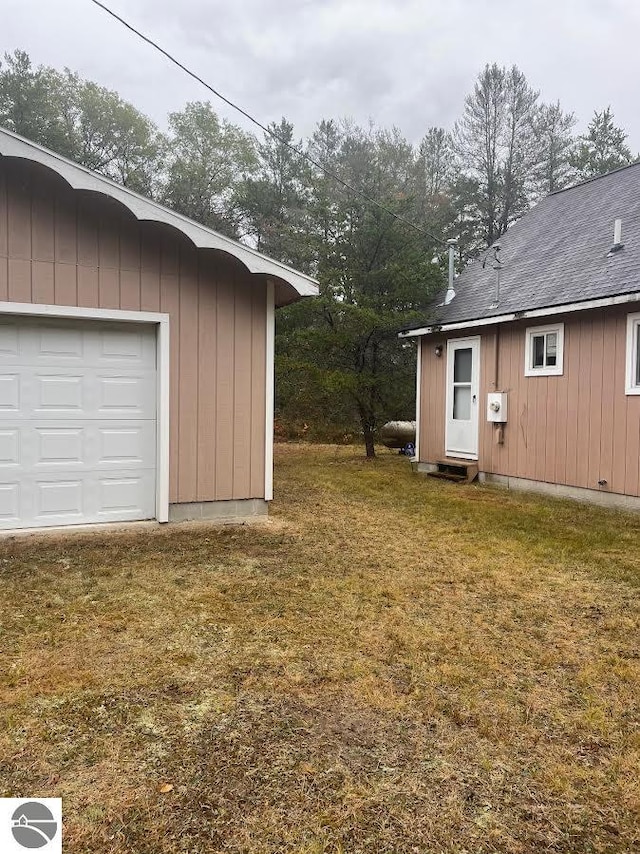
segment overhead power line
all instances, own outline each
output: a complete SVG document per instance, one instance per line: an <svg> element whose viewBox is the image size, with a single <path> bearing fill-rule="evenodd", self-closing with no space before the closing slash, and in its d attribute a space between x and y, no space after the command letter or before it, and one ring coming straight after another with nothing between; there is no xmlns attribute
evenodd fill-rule
<svg viewBox="0 0 640 854"><path fill-rule="evenodd" d="M345 181L306 152L301 150L284 139L272 129L262 123L241 107L236 104L208 83L169 52L99 0L90 0L93 4L101 9L161 54L173 64L199 83L215 96L242 115L265 133L317 168L347 191L359 197L420 234L441 245L446 245L446 241L412 222L408 219L396 213L386 206L358 188Z"/></svg>

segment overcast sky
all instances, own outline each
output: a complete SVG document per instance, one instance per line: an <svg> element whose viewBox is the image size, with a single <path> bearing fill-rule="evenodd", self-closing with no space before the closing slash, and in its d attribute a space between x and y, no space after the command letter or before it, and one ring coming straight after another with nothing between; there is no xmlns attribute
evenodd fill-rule
<svg viewBox="0 0 640 854"><path fill-rule="evenodd" d="M285 114L301 136L308 133L319 118L347 116L385 126L396 125L414 142L432 125L451 126L461 111L464 99L484 63L517 64L546 101L559 99L564 109L575 113L583 130L594 111L610 104L618 122L628 132L634 152L640 150L640 114L638 90L640 79L640 0L223 0L104 0L110 6L155 39L214 86L266 123ZM68 68L117 91L163 126L168 111L179 109L188 100L207 99L207 92L87 0L3 0L0 50L26 49L34 62ZM213 99L216 111L250 129L247 122Z"/></svg>

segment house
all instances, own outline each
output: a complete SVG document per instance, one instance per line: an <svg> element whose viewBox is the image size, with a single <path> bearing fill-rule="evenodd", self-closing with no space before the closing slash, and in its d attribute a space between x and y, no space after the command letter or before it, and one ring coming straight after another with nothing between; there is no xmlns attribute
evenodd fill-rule
<svg viewBox="0 0 640 854"><path fill-rule="evenodd" d="M417 338L418 350L416 467L422 472L479 476L481 480L621 506L640 508L640 164L635 164L549 195L513 225L485 255L465 269L433 306L430 320L400 334Z"/></svg>
<svg viewBox="0 0 640 854"><path fill-rule="evenodd" d="M313 279L184 217L12 133L0 129L0 529L12 529L149 519L234 518L264 514L272 497L274 309L318 291Z"/></svg>

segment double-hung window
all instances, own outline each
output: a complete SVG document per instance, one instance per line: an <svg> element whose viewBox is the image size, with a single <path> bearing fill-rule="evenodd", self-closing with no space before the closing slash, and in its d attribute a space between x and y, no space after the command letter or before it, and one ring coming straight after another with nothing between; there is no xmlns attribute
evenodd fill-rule
<svg viewBox="0 0 640 854"><path fill-rule="evenodd" d="M640 395L640 313L636 313L628 315L627 320L626 364L626 395Z"/></svg>
<svg viewBox="0 0 640 854"><path fill-rule="evenodd" d="M564 324L561 323L542 327L531 327L526 330L525 359L525 376L550 376L563 374Z"/></svg>

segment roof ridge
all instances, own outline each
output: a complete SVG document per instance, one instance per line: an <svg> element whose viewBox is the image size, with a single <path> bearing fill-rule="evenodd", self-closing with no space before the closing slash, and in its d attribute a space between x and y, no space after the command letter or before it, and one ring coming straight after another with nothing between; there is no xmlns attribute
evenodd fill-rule
<svg viewBox="0 0 640 854"><path fill-rule="evenodd" d="M640 166L640 158L633 162L613 169L601 175L592 176L572 185L552 191L545 197L547 198L569 191L570 191L610 176L617 173L636 166Z"/></svg>
<svg viewBox="0 0 640 854"><path fill-rule="evenodd" d="M502 246L499 308L494 305L498 283L493 262L484 271L478 261L465 266L454 286L458 296L445 307L436 306L441 299L434 299L425 313L443 323L458 322L510 312L540 310L549 306L609 298L637 291L640 270L640 162L635 162L562 191L573 189L577 191L560 197L557 193L547 195L515 222L498 239ZM622 219L625 251L612 253L615 219ZM492 258L494 250L489 248L481 256ZM578 193L577 186L590 185Z"/></svg>

